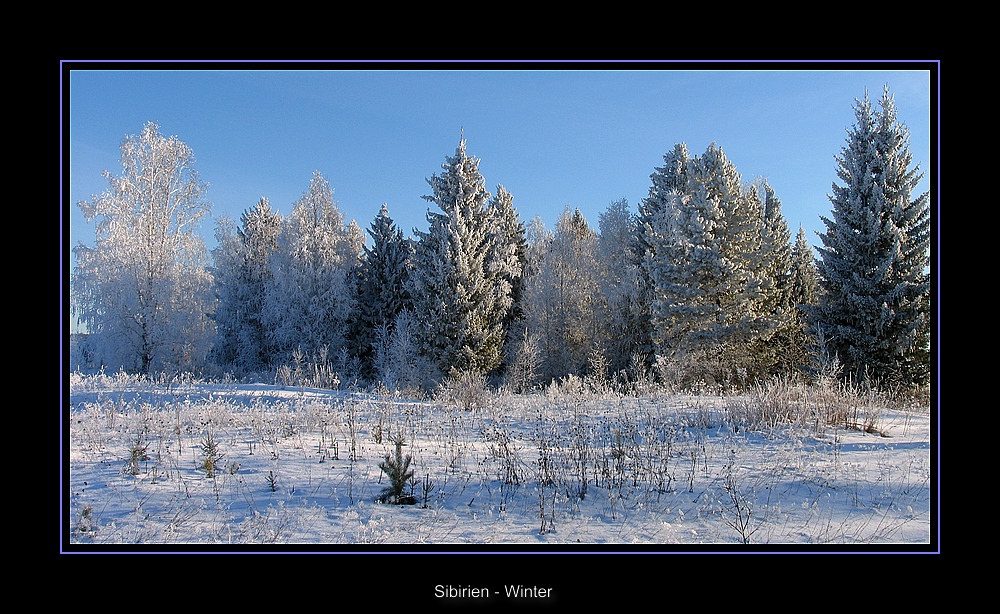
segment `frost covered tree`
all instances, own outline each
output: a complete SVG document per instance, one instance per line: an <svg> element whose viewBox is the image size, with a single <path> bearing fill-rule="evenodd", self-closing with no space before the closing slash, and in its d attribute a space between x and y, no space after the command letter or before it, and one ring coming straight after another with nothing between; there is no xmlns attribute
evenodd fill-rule
<svg viewBox="0 0 1000 614"><path fill-rule="evenodd" d="M819 275L813 250L808 241L805 229L800 226L791 254L790 283L790 302L802 310L806 307L817 304L820 294Z"/></svg>
<svg viewBox="0 0 1000 614"><path fill-rule="evenodd" d="M751 199L760 198L761 219L759 253L757 258L760 286L758 301L759 323L756 336L747 347L746 367L750 378L763 378L780 374L789 374L803 370L809 361L806 351L807 339L802 332L800 312L793 299L792 248L788 226L781 210L781 202L767 181L763 179L751 187L748 194Z"/></svg>
<svg viewBox="0 0 1000 614"><path fill-rule="evenodd" d="M368 378L373 377L376 333L380 327L385 327L383 334L387 343L392 333L394 321L400 312L409 307L410 301L407 289L413 249L410 241L406 239L389 214L387 205L383 204L379 213L371 223L368 233L372 240L371 248L364 246L364 255L358 276L357 303L352 324L352 345L361 365L363 375Z"/></svg>
<svg viewBox="0 0 1000 614"><path fill-rule="evenodd" d="M601 294L598 258L598 237L579 210L571 211L568 206L557 221L554 235L549 241L538 273L526 280L525 310L530 333L535 336L542 358L539 375L545 380L585 372L590 354L598 341L597 328L601 319Z"/></svg>
<svg viewBox="0 0 1000 614"><path fill-rule="evenodd" d="M767 330L767 320L763 317L762 292L767 284L761 272L762 210L753 191L744 190L735 167L713 142L703 155L688 159L685 170L679 170L679 163L665 165L652 176L653 186L642 210L643 262L651 296L650 309L653 340L659 359L681 363L689 375L728 383L734 377L745 377L751 359L745 350Z"/></svg>
<svg viewBox="0 0 1000 614"><path fill-rule="evenodd" d="M636 356L644 356L646 349L642 338L649 333L643 325L649 313L643 301L641 274L642 270L634 256L633 245L635 235L636 217L631 211L626 198L611 203L599 218L599 256L602 300L605 307L601 312L603 317L599 330L602 336L601 345L605 350L610 369L615 372L631 368Z"/></svg>
<svg viewBox="0 0 1000 614"><path fill-rule="evenodd" d="M217 246L213 251L215 265L214 274L218 303L214 316L218 337L213 351L217 363L223 366L232 366L244 372L253 372L268 368L272 351L263 319L264 301L274 282L270 259L277 249L282 220L279 214L271 208L267 199L262 197L254 207L243 212L237 228L229 218L221 218L216 231Z"/></svg>
<svg viewBox="0 0 1000 614"><path fill-rule="evenodd" d="M207 187L194 168L193 150L175 136L160 136L158 124L147 122L139 135L126 136L121 145L122 174L116 176L105 170L108 190L78 204L88 222L95 220L96 244L86 247L82 242L73 249L78 261L72 276L72 298L78 318L87 326L92 347L104 365L147 374L165 369L196 369L203 365L215 334L210 316L214 308L206 245L196 229L212 205L204 199Z"/></svg>
<svg viewBox="0 0 1000 614"><path fill-rule="evenodd" d="M633 239L627 246L634 265L637 269L636 328L634 335L636 360L645 367L651 367L655 360L656 348L653 339L653 327L651 309L653 301L653 282L647 260L654 257L651 241L661 242L657 238L664 231L660 227L666 220L665 210L674 206L673 199L686 191L688 184L688 168L692 158L685 144L679 143L663 157L664 165L656 168L650 178L652 183L648 197L639 202Z"/></svg>
<svg viewBox="0 0 1000 614"><path fill-rule="evenodd" d="M466 142L462 138L454 156L448 156L442 167L444 172L427 180L434 193L423 197L439 206L440 212L427 210L429 227L426 232L414 230L417 237L410 290L419 331L422 354L445 375L460 372L490 373L501 365L506 334L505 325L512 302L510 282L505 276L490 269L490 257L495 254L489 206L491 196L478 169L479 160L466 154Z"/></svg>
<svg viewBox="0 0 1000 614"><path fill-rule="evenodd" d="M429 372L419 351L417 330L417 322L410 309L402 309L391 322L383 322L376 326L373 333L373 377L384 384L390 390L416 389L423 385L423 378Z"/></svg>
<svg viewBox="0 0 1000 614"><path fill-rule="evenodd" d="M309 187L294 204L288 217L284 218L276 252L271 260L274 283L265 299L263 321L275 350L275 361L285 361L297 350L307 357L321 356L335 356L344 349L348 322L355 300L353 279L363 250L363 235L355 223L345 225L345 217L334 202L332 187L317 170L311 178Z"/></svg>
<svg viewBox="0 0 1000 614"><path fill-rule="evenodd" d="M525 250L525 262L522 282L539 273L546 252L553 237L552 232L546 228L544 221L539 215L535 215L529 222L525 230L526 245Z"/></svg>
<svg viewBox="0 0 1000 614"><path fill-rule="evenodd" d="M843 185L832 184L832 218L822 217L827 232L819 234L822 241L817 264L823 292L821 302L813 312L813 328L821 332L850 376L886 383L925 383L929 376L929 322L930 300L929 259L930 225L929 194L913 195L922 176L917 165L911 168L912 158L909 148L909 129L897 120L895 103L887 85L876 111L867 94L855 106L856 123L848 130L847 142L837 159L837 174Z"/></svg>
<svg viewBox="0 0 1000 614"><path fill-rule="evenodd" d="M490 247L487 264L488 274L499 279L504 286L510 286L510 303L504 321L505 334L508 334L513 322L523 319L522 301L524 268L526 263L526 230L513 203L513 197L503 185L498 185L497 193L489 205L489 225L491 230Z"/></svg>

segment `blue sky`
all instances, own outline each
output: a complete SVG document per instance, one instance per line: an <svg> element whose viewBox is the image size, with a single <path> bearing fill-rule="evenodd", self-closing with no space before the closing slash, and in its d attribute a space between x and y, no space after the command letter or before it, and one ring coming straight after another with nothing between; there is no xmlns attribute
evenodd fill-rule
<svg viewBox="0 0 1000 614"><path fill-rule="evenodd" d="M592 71L593 64L398 64L128 64L86 64L87 70L70 70L62 85L70 93L63 140L68 152L68 246L95 241L93 226L86 223L75 204L107 189L102 171L121 172L119 143L127 135L138 134L147 121L157 122L163 135L175 135L193 149L200 177L208 183L212 212L200 231L212 246L216 219L224 215L236 219L263 196L280 212L287 215L317 169L331 182L337 204L347 217L367 229L383 202L406 235L426 227L428 179L457 148L462 132L491 193L504 184L525 223L537 213L551 229L565 205L579 209L596 229L599 215L611 202L625 197L634 211L651 186L649 177L675 143L685 142L692 154L701 154L713 142L723 149L745 181L765 176L775 190L793 234L803 225L815 246L823 226L819 216L831 214L827 196L837 178L835 157L845 144L846 130L854 123L853 102L867 92L876 101L887 83L895 98L898 116L909 128L913 160L930 177L937 122L930 116L939 91L927 64L835 63L604 63ZM931 190L926 177L919 191Z"/></svg>

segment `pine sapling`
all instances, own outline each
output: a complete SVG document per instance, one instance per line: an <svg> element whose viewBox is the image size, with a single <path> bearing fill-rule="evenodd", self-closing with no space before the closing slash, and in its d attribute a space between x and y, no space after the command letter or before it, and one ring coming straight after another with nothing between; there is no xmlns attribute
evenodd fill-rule
<svg viewBox="0 0 1000 614"><path fill-rule="evenodd" d="M201 445L203 457L203 462L199 468L205 471L208 478L214 478L216 471L219 467L223 455L220 451L218 442L213 437L209 431L202 440Z"/></svg>
<svg viewBox="0 0 1000 614"><path fill-rule="evenodd" d="M383 461L379 463L379 467L389 479L390 485L384 489L377 500L382 503L413 504L417 501L411 496L404 496L404 490L408 482L414 475L413 470L409 469L413 457L408 454L404 457L401 448L405 444L403 436L399 436L394 439L395 451L394 457L386 454Z"/></svg>

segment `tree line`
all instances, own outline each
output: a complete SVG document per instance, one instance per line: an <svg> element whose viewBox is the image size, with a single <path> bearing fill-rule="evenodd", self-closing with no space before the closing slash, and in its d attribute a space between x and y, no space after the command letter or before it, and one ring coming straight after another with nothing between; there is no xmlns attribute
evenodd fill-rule
<svg viewBox="0 0 1000 614"><path fill-rule="evenodd" d="M608 204L595 227L577 210L565 209L550 231L539 217L523 222L503 184L491 193L463 139L429 183L427 230L404 236L384 203L366 231L344 217L333 198L332 186L318 171L286 217L276 212L265 197L235 220L222 219L215 229L217 245L210 253L195 228L210 207L190 149L175 137L163 137L153 122L122 142L122 175L105 174L109 190L79 205L88 220L96 220L94 246L77 245L71 281L72 308L89 332L85 348L92 363L139 372L221 369L241 376L266 373L293 364L327 368L339 380L384 384L390 388L419 387L469 373L496 379L519 391L574 374L604 381L658 379L682 386L706 383L731 388L774 376L810 378L833 375L896 385L926 385L930 375L929 194L913 194L922 175L912 163L906 126L896 119L894 102L887 87L875 110L867 95L855 103L856 121L837 160L838 178L817 257L801 227L793 240L774 190L765 180L746 182L715 142L698 156L678 142L651 175L650 191L633 212L625 199Z"/></svg>

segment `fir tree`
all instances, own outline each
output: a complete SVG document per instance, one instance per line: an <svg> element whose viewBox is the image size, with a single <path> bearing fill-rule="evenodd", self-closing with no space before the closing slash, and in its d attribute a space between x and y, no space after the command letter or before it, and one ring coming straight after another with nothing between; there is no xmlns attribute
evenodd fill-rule
<svg viewBox="0 0 1000 614"><path fill-rule="evenodd" d="M664 162L663 166L655 168L655 172L649 176L652 182L648 197L639 202L636 226L632 241L627 246L637 272L635 331L635 354L644 366L649 367L654 363L656 348L653 338L653 328L651 308L653 301L653 282L647 266L647 258L652 257L653 249L649 242L663 230L654 226L665 222L664 210L674 205L673 201L676 196L684 193L688 186L688 168L692 158L685 143L677 143L672 150L663 156Z"/></svg>
<svg viewBox="0 0 1000 614"><path fill-rule="evenodd" d="M791 254L790 288L789 295L790 303L804 312L806 306L815 305L818 301L820 293L819 276L813 251L808 242L805 229L800 226Z"/></svg>
<svg viewBox="0 0 1000 614"><path fill-rule="evenodd" d="M389 216L387 205L383 204L378 215L372 222L368 231L373 243L371 248L364 246L364 258L359 270L357 295L358 299L352 326L351 340L354 353L360 361L363 376L367 378L373 377L374 342L378 328L384 326L386 339L391 336L394 321L399 313L409 307L410 300L407 289L413 247Z"/></svg>
<svg viewBox="0 0 1000 614"><path fill-rule="evenodd" d="M643 264L649 284L651 324L656 351L661 358L683 362L688 373L726 383L736 376L745 377L752 358L746 349L767 332L768 324L762 309L762 296L768 284L761 273L762 213L760 203L752 191L744 191L734 165L716 145L712 143L702 156L690 159L684 172L677 171L676 166L668 165L654 174L650 197L643 206L641 242L645 250Z"/></svg>
<svg viewBox="0 0 1000 614"><path fill-rule="evenodd" d="M820 304L812 312L814 329L823 334L849 375L860 379L870 378L885 384L926 382L929 374L929 311L930 307L929 256L930 227L929 194L914 197L913 192L923 175L911 163L908 128L897 121L895 104L886 87L876 112L867 95L855 105L856 124L848 131L847 143L838 157L838 176L844 185L832 185L832 218L822 217L827 232L821 234L818 266L823 294Z"/></svg>
<svg viewBox="0 0 1000 614"><path fill-rule="evenodd" d="M792 298L792 248L789 231L784 217L781 212L781 203L773 189L765 180L759 183L759 190L762 194L761 208L762 212L761 236L758 260L761 286L759 300L760 326L757 330L757 336L748 348L747 365L749 378L764 378L772 375L785 374L802 369L807 363L804 340L801 333L801 319ZM756 198L757 186L753 186L750 193L751 198Z"/></svg>
<svg viewBox="0 0 1000 614"><path fill-rule="evenodd" d="M788 301L791 308L789 330L782 359L782 364L785 372L803 374L807 373L810 367L811 354L814 350L815 342L809 327L808 310L817 304L819 299L819 279L812 248L808 243L805 231L801 226L791 251L791 261L789 277Z"/></svg>
<svg viewBox="0 0 1000 614"><path fill-rule="evenodd" d="M377 500L378 502L396 504L415 504L415 499L411 496L404 496L404 491L407 484L414 476L414 472L410 467L412 460L412 455L408 454L403 457L402 448L405 442L402 436L398 436L393 440L395 451L394 456L384 455L383 460L379 463L379 467L389 480L389 485L384 488Z"/></svg>
<svg viewBox="0 0 1000 614"><path fill-rule="evenodd" d="M510 302L502 301L497 304L507 314L503 317L505 335L509 335L512 322L523 319L522 297L523 291L523 279L526 260L526 234L525 229L513 204L513 197L503 185L499 185L495 196L491 202L489 208L491 235L491 246L487 267L488 274L500 280L503 285L510 288Z"/></svg>
<svg viewBox="0 0 1000 614"><path fill-rule="evenodd" d="M462 138L454 156L447 157L441 174L427 180L434 194L423 197L440 208L440 212L428 211L429 230L425 232L414 230L417 237L410 291L419 325L422 352L445 376L455 372L489 373L500 365L505 337L504 325L511 302L511 284L502 276L490 271L489 260L493 247L488 206L490 195L478 170L478 160L466 155L466 142Z"/></svg>

